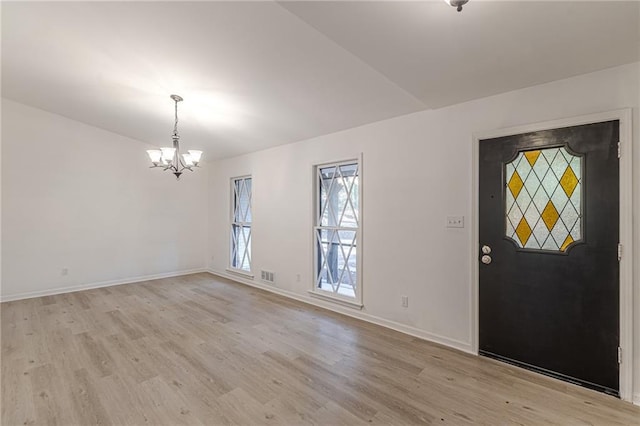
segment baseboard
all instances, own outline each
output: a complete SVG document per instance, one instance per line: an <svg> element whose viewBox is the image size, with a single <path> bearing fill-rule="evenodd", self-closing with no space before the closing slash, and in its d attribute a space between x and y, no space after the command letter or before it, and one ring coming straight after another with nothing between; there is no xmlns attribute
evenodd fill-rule
<svg viewBox="0 0 640 426"><path fill-rule="evenodd" d="M632 401L634 405L640 406L640 393L635 393L633 396L633 401Z"/></svg>
<svg viewBox="0 0 640 426"><path fill-rule="evenodd" d="M169 278L197 273L208 272L206 268L198 268L196 269L184 270L165 273L133 277L121 279L97 282L72 286L62 287L51 289L28 292L4 296L0 296L0 302L6 302L24 299L67 293L117 285L128 284L164 278Z"/></svg>
<svg viewBox="0 0 640 426"><path fill-rule="evenodd" d="M302 295L275 287L234 274L223 271L210 269L207 271L213 275L228 279L246 285L264 290L311 305L322 308L384 327L428 341L440 344L471 354L475 354L472 349L471 343L460 341L432 333L410 326L382 318L351 308L323 301L323 300Z"/></svg>

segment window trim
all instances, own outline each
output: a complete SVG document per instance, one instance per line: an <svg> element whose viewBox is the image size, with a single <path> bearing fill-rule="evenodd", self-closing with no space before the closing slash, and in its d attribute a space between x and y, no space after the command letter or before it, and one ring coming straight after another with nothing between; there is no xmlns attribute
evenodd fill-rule
<svg viewBox="0 0 640 426"><path fill-rule="evenodd" d="M311 227L312 239L311 237L312 251L312 276L311 288L308 292L310 296L352 308L361 309L364 307L363 298L363 267L363 217L363 177L364 173L363 160L363 154L361 153L355 156L335 161L326 161L319 163L312 164L311 170L312 178L312 197L311 210L312 216ZM354 163L358 165L358 225L356 235L356 245L357 249L356 258L356 267L357 269L355 298L341 295L321 289L316 286L317 278L318 258L319 254L316 242L316 233L319 226L318 221L319 195L318 169L330 166L340 166Z"/></svg>
<svg viewBox="0 0 640 426"><path fill-rule="evenodd" d="M230 178L230 198L229 221L228 229L229 255L228 267L225 269L229 272L241 275L253 279L253 259L251 255L249 257L249 270L233 267L233 226L235 225L243 227L249 226L251 234L251 241L253 238L253 178L251 174L246 175L236 176ZM252 181L250 200L251 222L235 222L235 184L237 180L251 179Z"/></svg>

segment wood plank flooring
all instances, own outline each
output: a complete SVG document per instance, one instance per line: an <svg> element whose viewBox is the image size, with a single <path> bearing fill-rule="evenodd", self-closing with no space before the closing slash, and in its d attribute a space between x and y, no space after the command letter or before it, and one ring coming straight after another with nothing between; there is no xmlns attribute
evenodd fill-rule
<svg viewBox="0 0 640 426"><path fill-rule="evenodd" d="M2 334L1 425L227 425L328 425L481 424L640 425L640 408L614 398L484 358L468 355L422 340L206 274L193 275L5 303L1 304Z"/></svg>

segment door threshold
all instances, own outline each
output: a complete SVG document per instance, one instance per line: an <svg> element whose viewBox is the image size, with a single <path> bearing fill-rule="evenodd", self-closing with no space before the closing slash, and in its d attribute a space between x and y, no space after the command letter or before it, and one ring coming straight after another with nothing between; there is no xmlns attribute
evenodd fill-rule
<svg viewBox="0 0 640 426"><path fill-rule="evenodd" d="M557 379L566 382L603 393L613 396L620 399L619 390L614 389L572 377L561 373L555 372L539 367L509 358L483 350L479 350L479 355L506 363L518 367Z"/></svg>

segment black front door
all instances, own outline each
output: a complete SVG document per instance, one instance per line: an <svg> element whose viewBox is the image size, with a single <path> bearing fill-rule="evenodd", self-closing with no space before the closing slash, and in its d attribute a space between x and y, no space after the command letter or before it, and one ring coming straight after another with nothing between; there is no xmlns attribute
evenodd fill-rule
<svg viewBox="0 0 640 426"><path fill-rule="evenodd" d="M618 396L619 386L618 348L619 344L619 170L618 147L619 121L611 121L482 140L479 149L479 240L480 244L479 273L479 349L482 354Z"/></svg>

